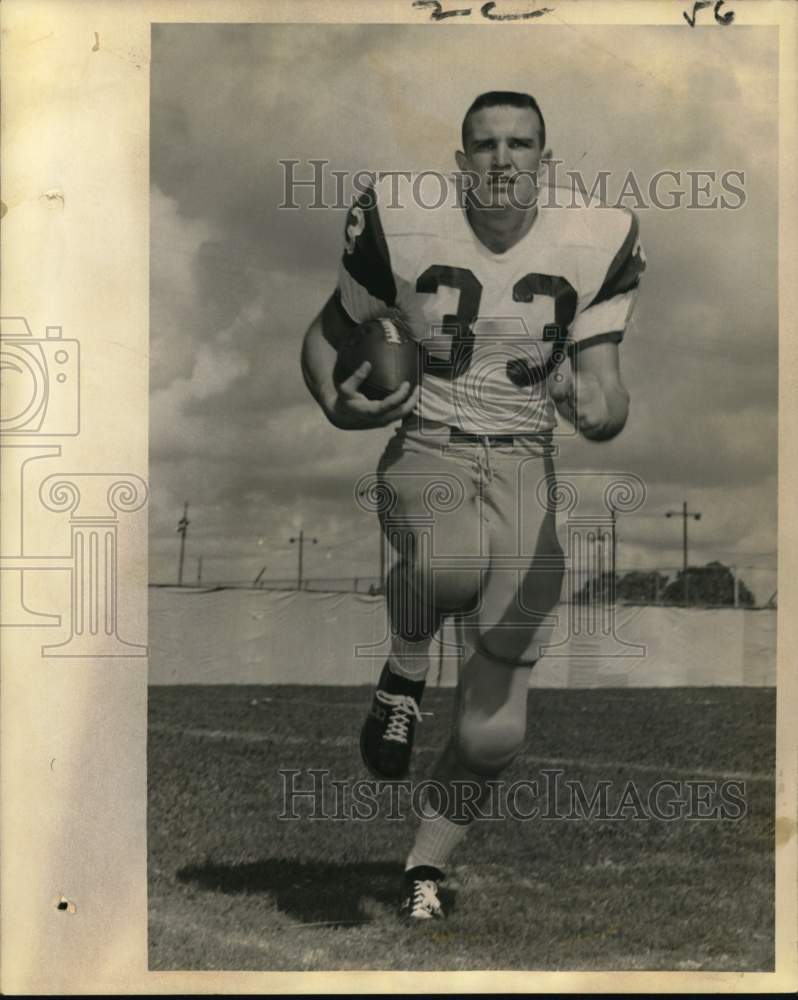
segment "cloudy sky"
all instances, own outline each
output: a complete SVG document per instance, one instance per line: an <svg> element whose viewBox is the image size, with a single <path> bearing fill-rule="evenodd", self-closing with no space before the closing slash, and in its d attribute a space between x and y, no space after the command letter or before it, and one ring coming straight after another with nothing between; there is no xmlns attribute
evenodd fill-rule
<svg viewBox="0 0 798 1000"><path fill-rule="evenodd" d="M475 94L492 88L534 92L546 115L549 144L562 165L592 178L599 170L611 170L616 190L630 168L645 182L659 170L745 170L746 205L740 210L638 211L648 262L638 305L622 349L623 374L632 394L631 420L618 440L602 445L570 440L563 447L560 469L627 470L643 478L649 492L643 509L619 522L619 558L626 567L678 566L681 562L681 525L662 516L686 499L704 518L691 526L691 563L714 559L755 568L743 574L762 600L774 577L776 542L777 403L777 35L770 29L706 27L580 29L526 24L450 28L443 26L171 25L154 28L152 57L151 188L151 580L176 579L177 523L185 499L191 504L186 577L193 580L201 554L205 580L248 580L265 564L269 578L293 575L297 553L287 540L302 527L319 540L306 559L308 576L366 576L377 572L377 526L352 505L352 483L374 467L391 430L345 433L330 427L303 385L298 360L303 332L334 287L345 211L280 210L284 159L327 158L331 169L452 169L462 115Z"/></svg>

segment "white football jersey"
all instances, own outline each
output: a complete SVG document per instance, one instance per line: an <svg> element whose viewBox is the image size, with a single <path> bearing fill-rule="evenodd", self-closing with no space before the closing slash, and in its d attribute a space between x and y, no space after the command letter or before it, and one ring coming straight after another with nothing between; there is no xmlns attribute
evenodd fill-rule
<svg viewBox="0 0 798 1000"><path fill-rule="evenodd" d="M626 208L541 206L529 232L505 253L494 253L477 239L462 208L451 199L435 210L414 203L392 208L389 190L378 184L355 201L348 215L337 292L340 304L353 322L361 323L398 308L410 324L413 336L422 346L423 369L417 413L423 420L438 421L474 434L544 432L556 426L556 409L548 394L546 380L570 350L607 338L621 341L633 307L645 261L635 215Z"/></svg>

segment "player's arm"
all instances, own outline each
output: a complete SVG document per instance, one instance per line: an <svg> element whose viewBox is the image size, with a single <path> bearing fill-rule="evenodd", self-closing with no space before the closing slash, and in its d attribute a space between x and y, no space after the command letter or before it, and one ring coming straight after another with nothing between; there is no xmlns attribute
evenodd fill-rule
<svg viewBox="0 0 798 1000"><path fill-rule="evenodd" d="M302 353L302 371L309 389L332 424L341 429L366 429L384 426L401 419L413 410L417 402L418 390L405 383L383 400L370 400L358 390L371 369L366 361L347 379L336 388L332 376L338 349L344 340L361 322L385 314L396 300L396 281L380 219L375 191L369 190L357 199L348 213L345 228L344 249L339 268L338 287L306 332Z"/></svg>
<svg viewBox="0 0 798 1000"><path fill-rule="evenodd" d="M576 426L585 437L597 441L608 440L616 436L623 428L628 417L630 396L622 381L620 372L618 343L610 339L599 340L573 352L571 356L572 372L560 370L562 381L550 380L550 390L559 412Z"/></svg>
<svg viewBox="0 0 798 1000"><path fill-rule="evenodd" d="M573 423L586 438L599 441L612 439L624 428L629 412L629 395L620 376L619 351L637 296L640 279L647 263L639 239L637 218L625 209L622 215L604 217L617 236L616 251L611 258L598 290L588 296L588 304L580 310L570 330L571 372L564 365L549 381L550 391L560 413Z"/></svg>
<svg viewBox="0 0 798 1000"><path fill-rule="evenodd" d="M306 332L302 346L301 365L306 385L331 423L340 429L361 430L384 426L402 418L413 410L417 401L417 388L411 391L409 383L403 383L394 393L379 401L369 400L358 390L371 369L367 361L336 389L332 376L338 349L343 340L356 325L345 312L336 293L327 302Z"/></svg>

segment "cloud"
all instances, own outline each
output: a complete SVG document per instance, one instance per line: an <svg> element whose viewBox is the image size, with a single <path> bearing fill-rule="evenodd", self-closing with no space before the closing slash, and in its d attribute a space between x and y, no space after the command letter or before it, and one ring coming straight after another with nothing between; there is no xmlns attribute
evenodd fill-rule
<svg viewBox="0 0 798 1000"><path fill-rule="evenodd" d="M177 199L167 197L157 186L153 186L150 195L151 255L150 321L151 385L156 388L168 385L173 379L186 376L192 369L197 340L199 285L196 272L196 265L200 248L210 237L212 230L206 220L182 217Z"/></svg>

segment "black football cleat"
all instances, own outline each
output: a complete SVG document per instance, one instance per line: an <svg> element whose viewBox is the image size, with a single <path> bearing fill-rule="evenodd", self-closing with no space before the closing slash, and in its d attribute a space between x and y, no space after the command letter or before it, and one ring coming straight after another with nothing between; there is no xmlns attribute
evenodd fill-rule
<svg viewBox="0 0 798 1000"><path fill-rule="evenodd" d="M395 781L403 779L408 774L416 723L421 721L420 702L425 682L409 680L391 672L386 662L375 690L370 710L361 730L360 741L361 756L369 772L377 779Z"/></svg>
<svg viewBox="0 0 798 1000"><path fill-rule="evenodd" d="M405 872L403 894L399 910L400 917L409 923L415 923L428 920L442 919L445 915L439 896L439 884L444 878L443 872L432 866L417 866Z"/></svg>

